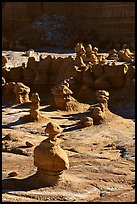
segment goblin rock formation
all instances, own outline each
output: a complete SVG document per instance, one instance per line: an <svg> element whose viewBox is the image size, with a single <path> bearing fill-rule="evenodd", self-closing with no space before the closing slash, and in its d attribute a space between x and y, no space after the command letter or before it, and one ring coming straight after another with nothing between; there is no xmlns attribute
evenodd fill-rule
<svg viewBox="0 0 137 204"><path fill-rule="evenodd" d="M48 123L46 128L44 132L49 134L49 138L46 139L41 142L34 150L34 164L37 168L37 172L36 175L40 183L44 183L48 185L52 185L56 184L60 181L63 180L63 176L62 175L63 171L68 169L69 167L69 163L68 158L66 153L59 145L57 137L57 134L61 133L63 130L60 126L55 123L50 123L52 122Z"/></svg>
<svg viewBox="0 0 137 204"><path fill-rule="evenodd" d="M104 90L100 90L96 91L96 96L99 103L99 105L102 111L104 112L108 110L108 102L107 102L109 98L109 92L108 92Z"/></svg>
<svg viewBox="0 0 137 204"><path fill-rule="evenodd" d="M56 108L58 109L65 110L67 106L67 103L71 101L73 98L70 96L74 93L68 88L69 87L63 84L59 84L59 85L52 88L52 93L54 96L54 103Z"/></svg>
<svg viewBox="0 0 137 204"><path fill-rule="evenodd" d="M109 92L108 92L104 90L99 90L97 91L96 92L96 97L99 103L99 105L93 108L93 121L95 125L101 124L107 117L107 115L109 111L108 106L108 102L107 102L109 98Z"/></svg>
<svg viewBox="0 0 137 204"><path fill-rule="evenodd" d="M22 103L20 104L30 102L29 98L30 88L29 87L24 85L23 83L19 82L17 83L16 84L14 90L14 91L16 98L16 103Z"/></svg>
<svg viewBox="0 0 137 204"><path fill-rule="evenodd" d="M94 125L98 125L102 123L103 123L104 119L104 114L100 107L95 107L93 110L93 121Z"/></svg>
<svg viewBox="0 0 137 204"><path fill-rule="evenodd" d="M39 118L40 117L39 114L40 101L39 94L37 93L33 93L31 97L30 98L31 103L32 102L30 106L30 117L33 121L37 121Z"/></svg>
<svg viewBox="0 0 137 204"><path fill-rule="evenodd" d="M83 109L84 108L84 104L79 103L78 101L71 96L74 93L68 88L69 84L66 80L62 83L61 83L58 85L52 88L52 93L54 96L53 108L54 106L56 109L68 111L79 111Z"/></svg>

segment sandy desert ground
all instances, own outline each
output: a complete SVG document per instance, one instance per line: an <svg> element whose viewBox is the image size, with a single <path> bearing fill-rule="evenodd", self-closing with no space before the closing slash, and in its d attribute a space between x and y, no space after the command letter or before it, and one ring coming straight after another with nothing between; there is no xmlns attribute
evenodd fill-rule
<svg viewBox="0 0 137 204"><path fill-rule="evenodd" d="M52 111L49 109L49 105L40 105L40 112L45 116L45 120L37 122L22 123L19 118L29 113L29 104L25 105L7 105L3 104L2 109L2 142L7 142L7 145L13 148L18 147L22 153L16 153L2 152L2 175L3 183L2 202L69 202L80 202L135 202L135 120L131 119L114 114L115 113L110 114L107 121L100 125L83 128L77 128L75 125L83 115L86 116L90 116L90 111L88 111L88 104L86 111L77 112L57 111ZM64 180L58 184L52 187L48 187L44 186L36 187L30 177L38 170L34 167L33 149L48 136L44 133L44 129L49 121L57 122L65 130L58 136L60 139L60 145L66 152L68 156L70 164L70 168L64 172ZM22 62L27 62L27 57L21 56L23 52L3 51L3 54L7 56L8 60L8 66L14 66L21 65ZM8 174L13 171L19 173L13 178L9 178ZM26 141L33 143L32 147L26 147ZM4 137L10 133L10 140L4 140ZM50 53L41 53L46 56ZM59 56L59 54L51 53L54 55ZM69 54L75 56L74 52ZM39 57L38 52L35 56ZM63 55L67 56L68 54Z"/></svg>

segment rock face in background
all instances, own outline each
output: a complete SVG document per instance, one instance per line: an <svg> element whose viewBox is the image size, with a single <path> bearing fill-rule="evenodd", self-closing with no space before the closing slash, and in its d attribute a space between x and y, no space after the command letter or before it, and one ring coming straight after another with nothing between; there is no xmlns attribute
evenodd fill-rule
<svg viewBox="0 0 137 204"><path fill-rule="evenodd" d="M135 2L100 2L99 4L95 2L79 2L78 4L75 2L35 2L31 3L23 2L7 2L3 4L2 17L2 26L3 48L4 50L8 46L9 42L19 40L21 45L24 41L28 49L32 46L37 45L37 42L42 45L60 46L69 47L74 46L75 43L79 41L87 42L93 42L96 47L100 39L104 44L99 44L103 46L105 45L112 46L113 44L118 45L123 39L128 42L134 42L135 28Z"/></svg>

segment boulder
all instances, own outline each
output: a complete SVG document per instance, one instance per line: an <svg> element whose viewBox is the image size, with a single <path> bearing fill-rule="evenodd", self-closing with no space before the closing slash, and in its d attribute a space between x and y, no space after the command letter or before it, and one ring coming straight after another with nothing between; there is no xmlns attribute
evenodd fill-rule
<svg viewBox="0 0 137 204"><path fill-rule="evenodd" d="M93 125L93 119L90 117L84 117L80 118L80 121L78 122L78 126L82 128L84 127L88 127Z"/></svg>

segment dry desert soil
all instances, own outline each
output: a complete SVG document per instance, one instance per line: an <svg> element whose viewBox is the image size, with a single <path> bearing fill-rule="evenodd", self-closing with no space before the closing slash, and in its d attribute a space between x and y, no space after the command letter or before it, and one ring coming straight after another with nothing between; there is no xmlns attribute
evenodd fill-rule
<svg viewBox="0 0 137 204"><path fill-rule="evenodd" d="M3 104L2 109L2 142L7 144L12 149L18 148L21 151L2 152L2 179L3 183L2 196L2 202L80 202L135 202L135 123L134 119L123 117L114 113L110 114L107 121L99 125L82 128L78 128L75 125L83 115L89 116L90 112L88 110L89 106L87 103L87 110L82 112L75 111L71 112L54 110L51 111L48 104L40 106L40 111L45 117L45 121L22 123L19 118L29 113L29 104L21 105L7 105ZM65 130L57 136L60 138L60 145L66 152L69 158L70 168L63 173L64 180L54 186L36 186L34 180L32 179L37 170L37 169L34 165L33 150L41 141L47 138L47 136L44 132L45 127L49 121L58 123ZM20 52L3 51L3 54L9 56L8 61L9 66L19 65L23 62L27 62L27 57L22 57ZM11 172L15 172L18 174L11 178L7 175ZM26 146L26 140L34 145L31 147ZM9 139L5 139L3 138L9 134ZM43 53L43 55L47 55L50 53Z"/></svg>

